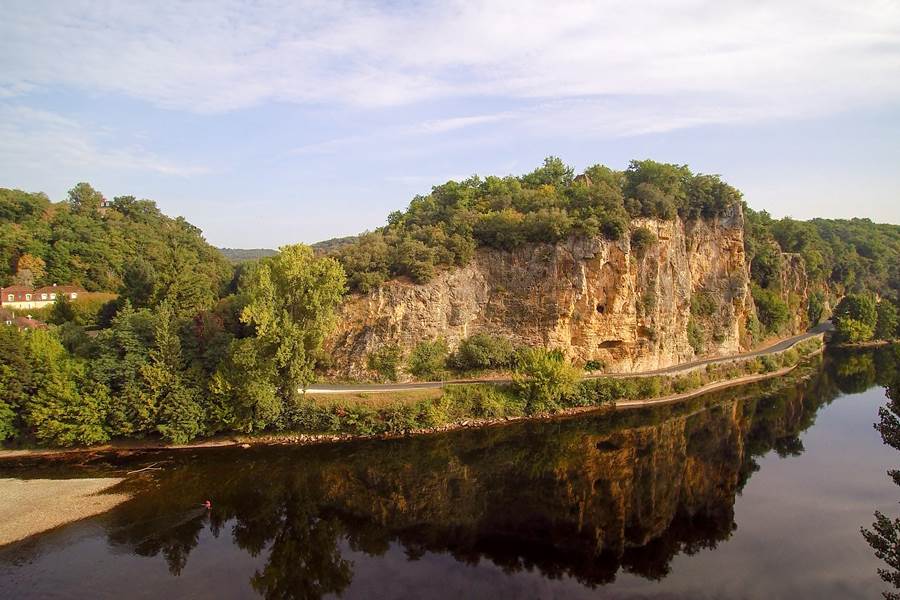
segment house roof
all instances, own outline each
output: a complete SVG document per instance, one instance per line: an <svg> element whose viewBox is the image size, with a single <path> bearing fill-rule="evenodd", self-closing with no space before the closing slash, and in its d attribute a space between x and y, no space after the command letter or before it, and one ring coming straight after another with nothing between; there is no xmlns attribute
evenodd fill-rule
<svg viewBox="0 0 900 600"><path fill-rule="evenodd" d="M63 293L67 294L76 293L84 293L87 291L79 285L53 285L49 286L45 286L35 289L33 293L37 294L44 293Z"/></svg>
<svg viewBox="0 0 900 600"><path fill-rule="evenodd" d="M19 285L14 285L4 288L0 288L0 293L31 293L33 289L27 286Z"/></svg>
<svg viewBox="0 0 900 600"><path fill-rule="evenodd" d="M13 321L14 325L22 329L47 329L47 324L41 321L32 318L24 317L16 317Z"/></svg>
<svg viewBox="0 0 900 600"><path fill-rule="evenodd" d="M9 294L13 294L17 297L12 302L17 302L26 301L25 295L30 293L33 297L31 301L40 300L40 294L70 294L75 293L80 294L87 293L82 286L75 284L57 285L45 286L35 289L33 289L27 286L15 285L4 288L0 288L0 304L9 302L7 298Z"/></svg>

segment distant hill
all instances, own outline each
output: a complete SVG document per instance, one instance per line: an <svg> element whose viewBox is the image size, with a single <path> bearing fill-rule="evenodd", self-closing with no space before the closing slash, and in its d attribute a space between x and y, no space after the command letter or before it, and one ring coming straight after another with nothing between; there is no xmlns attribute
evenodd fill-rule
<svg viewBox="0 0 900 600"><path fill-rule="evenodd" d="M277 254L277 250L264 248L252 249L228 248L219 248L219 250L230 262L234 264L251 260L255 260Z"/></svg>
<svg viewBox="0 0 900 600"><path fill-rule="evenodd" d="M346 236L344 237L332 238L312 244L312 248L316 251L317 254L329 254L339 249L350 245L358 241L359 236Z"/></svg>

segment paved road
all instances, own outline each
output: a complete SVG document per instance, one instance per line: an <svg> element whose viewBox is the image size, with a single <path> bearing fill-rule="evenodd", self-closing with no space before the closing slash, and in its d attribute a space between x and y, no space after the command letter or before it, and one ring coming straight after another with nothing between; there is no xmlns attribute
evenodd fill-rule
<svg viewBox="0 0 900 600"><path fill-rule="evenodd" d="M802 341L812 338L832 329L831 322L825 322L802 334L787 338L761 349L745 353L693 361L659 369L627 373L602 373L587 375L586 378L614 377L636 377L673 374L708 365L758 357L783 351ZM511 378L483 378L479 379L462 379L427 382L376 384L317 384L306 389L308 393L324 394L335 393L376 393L395 392L422 389L436 389L455 384L490 383L498 384L511 382Z"/></svg>

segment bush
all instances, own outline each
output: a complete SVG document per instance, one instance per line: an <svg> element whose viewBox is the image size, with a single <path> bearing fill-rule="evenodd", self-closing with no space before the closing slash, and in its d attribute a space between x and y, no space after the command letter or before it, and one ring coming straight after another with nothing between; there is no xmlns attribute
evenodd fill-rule
<svg viewBox="0 0 900 600"><path fill-rule="evenodd" d="M525 401L513 394L507 389L498 385L480 384L473 385L453 385L445 387L444 394L446 421L457 421L468 418L498 418L516 416L521 416L525 414Z"/></svg>
<svg viewBox="0 0 900 600"><path fill-rule="evenodd" d="M549 351L542 349L529 349L521 352L514 378L514 388L526 402L528 414L554 412L560 409L563 399L574 394L580 374L558 351Z"/></svg>
<svg viewBox="0 0 900 600"><path fill-rule="evenodd" d="M782 354L782 364L786 366L791 366L795 365L799 362L800 358L800 354L798 350L793 347Z"/></svg>
<svg viewBox="0 0 900 600"><path fill-rule="evenodd" d="M591 372L600 371L605 370L606 366L605 362L601 360L591 359L586 362L584 366L584 370Z"/></svg>
<svg viewBox="0 0 900 600"><path fill-rule="evenodd" d="M392 381L396 381L398 377L398 371L402 361L403 353L401 348L395 344L388 344L376 350L368 355L367 360L367 365L370 370L376 372L381 380Z"/></svg>
<svg viewBox="0 0 900 600"><path fill-rule="evenodd" d="M761 368L762 372L767 373L773 372L777 370L781 367L781 359L780 355L771 355L767 354L760 357Z"/></svg>
<svg viewBox="0 0 900 600"><path fill-rule="evenodd" d="M672 381L672 390L676 393L681 394L698 388L703 385L702 378L698 372L694 372L677 377Z"/></svg>
<svg viewBox="0 0 900 600"><path fill-rule="evenodd" d="M458 371L466 371L507 368L511 366L514 360L515 352L513 345L508 339L484 334L476 334L464 340L450 358L447 365Z"/></svg>
<svg viewBox="0 0 900 600"><path fill-rule="evenodd" d="M701 354L704 350L705 347L703 339L703 334L702 330L695 320L691 318L688 323L687 332L688 341L696 354Z"/></svg>
<svg viewBox="0 0 900 600"><path fill-rule="evenodd" d="M776 333L780 332L789 319L789 310L787 305L774 290L762 288L756 285L752 285L752 294L756 307L759 320L767 333Z"/></svg>
<svg viewBox="0 0 900 600"><path fill-rule="evenodd" d="M691 300L691 314L698 317L709 317L716 313L718 309L718 304L714 296L709 292L702 290L693 294Z"/></svg>
<svg viewBox="0 0 900 600"><path fill-rule="evenodd" d="M631 235L631 249L633 253L638 259L642 259L645 255L647 250L657 241L656 235L651 232L647 227L639 227L634 230Z"/></svg>
<svg viewBox="0 0 900 600"><path fill-rule="evenodd" d="M446 342L442 339L420 342L415 346L410 355L408 361L409 372L415 376L422 379L435 379L439 378L445 369L448 355L448 348Z"/></svg>
<svg viewBox="0 0 900 600"><path fill-rule="evenodd" d="M807 307L807 315L810 325L815 325L821 322L824 313L825 297L822 291L816 290L809 295Z"/></svg>

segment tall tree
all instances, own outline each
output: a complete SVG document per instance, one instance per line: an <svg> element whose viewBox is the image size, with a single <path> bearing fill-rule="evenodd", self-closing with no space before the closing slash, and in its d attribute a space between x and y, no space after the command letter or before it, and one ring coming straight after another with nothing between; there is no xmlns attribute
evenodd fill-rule
<svg viewBox="0 0 900 600"><path fill-rule="evenodd" d="M255 328L255 338L260 357L274 361L278 374L278 388L284 398L293 398L313 380L316 356L327 334L335 324L335 310L344 293L346 279L342 268L335 260L328 258L317 259L310 247L303 245L290 245L279 248L279 254L260 265L251 282L249 293L250 301L242 312L241 321Z"/></svg>
<svg viewBox="0 0 900 600"><path fill-rule="evenodd" d="M104 199L101 193L93 188L90 184L83 182L78 184L68 192L68 200L76 212L89 214L97 211L102 205Z"/></svg>
<svg viewBox="0 0 900 600"><path fill-rule="evenodd" d="M153 398L157 411L157 429L164 438L176 443L186 443L201 433L203 428L204 412L198 400L198 391L189 387L184 379L184 364L175 313L169 301L164 301L159 305L156 316L155 342L149 356L149 363L144 366L142 371L149 394Z"/></svg>

